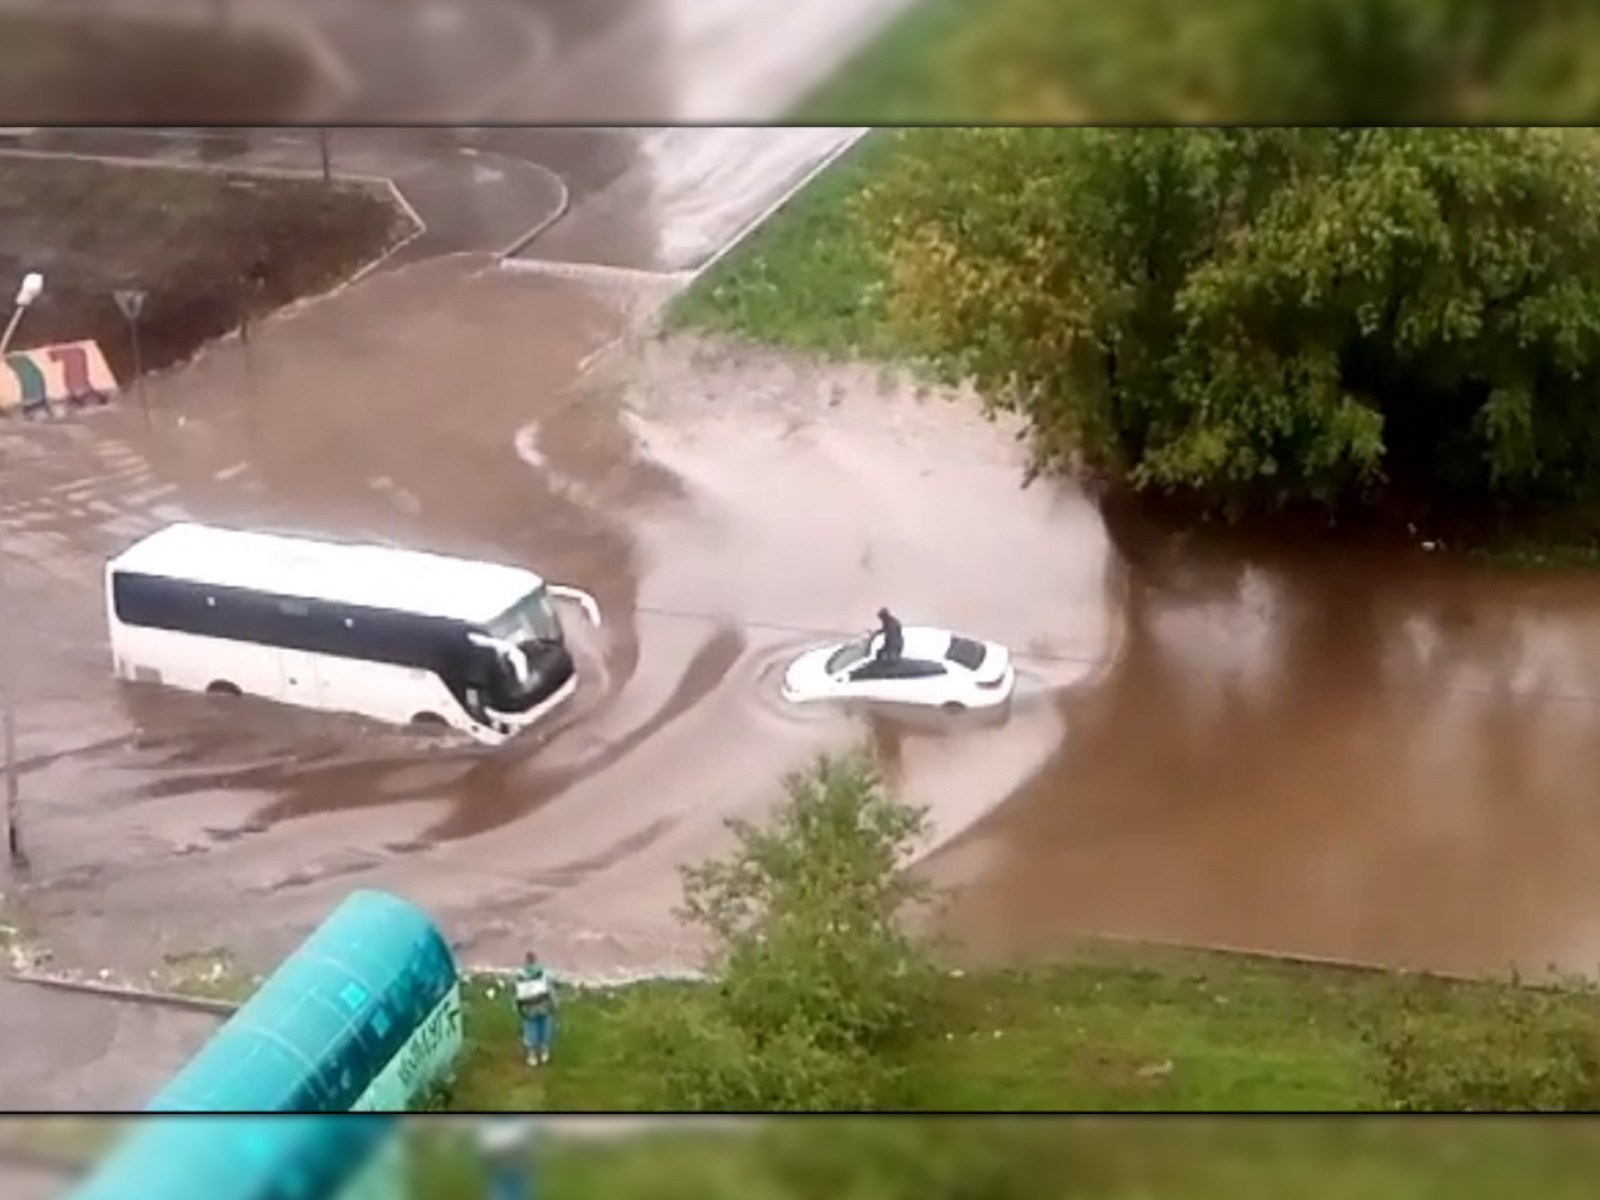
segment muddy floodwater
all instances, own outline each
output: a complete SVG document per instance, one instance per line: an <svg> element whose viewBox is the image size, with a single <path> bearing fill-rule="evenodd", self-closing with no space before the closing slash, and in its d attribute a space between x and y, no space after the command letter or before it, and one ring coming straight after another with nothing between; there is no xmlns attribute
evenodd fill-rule
<svg viewBox="0 0 1600 1200"><path fill-rule="evenodd" d="M656 970L693 963L698 948L674 921L678 867L724 846L726 817L760 817L784 772L868 738L897 789L932 809L939 836L922 867L955 892L950 921L977 953L1036 953L1086 933L1131 935L1460 969L1600 965L1600 755L1594 734L1600 679L1600 590L1586 580L1497 579L1422 552L1164 538L1100 510L1067 484L1022 485L1018 444L963 402L931 396L865 368L829 368L684 340L629 342L615 296L462 257L396 271L304 309L97 414L0 426L0 536L17 673L31 918L67 961L134 966L219 948L269 962L355 885L387 886L435 912L473 960L502 959L533 945L573 971ZM179 517L371 538L522 563L597 594L607 618L597 634L573 622L584 682L572 707L529 742L492 752L264 704L141 691L109 679L100 571L105 555ZM787 659L821 637L863 630L879 605L1013 646L1022 678L1004 718L891 717L786 707L776 685Z"/></svg>

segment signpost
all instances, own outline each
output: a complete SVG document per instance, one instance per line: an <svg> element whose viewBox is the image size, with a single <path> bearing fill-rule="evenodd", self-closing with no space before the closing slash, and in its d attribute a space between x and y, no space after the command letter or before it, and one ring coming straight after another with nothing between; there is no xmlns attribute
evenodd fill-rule
<svg viewBox="0 0 1600 1200"><path fill-rule="evenodd" d="M129 327L136 387L145 423L148 429L150 419L144 380L140 331L140 321L148 293L145 289L126 288L114 290L114 298Z"/></svg>

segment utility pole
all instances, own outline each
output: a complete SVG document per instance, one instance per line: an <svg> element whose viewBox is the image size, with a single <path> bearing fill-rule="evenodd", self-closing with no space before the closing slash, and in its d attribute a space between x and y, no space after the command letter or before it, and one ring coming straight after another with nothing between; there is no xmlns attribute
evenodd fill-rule
<svg viewBox="0 0 1600 1200"><path fill-rule="evenodd" d="M20 783L18 775L15 688L12 631L16 616L13 605L9 601L4 551L0 549L0 723L3 727L3 763L5 786L5 820L8 859L14 871L19 873L27 871L28 862L22 840ZM43 277L37 273L28 273L16 294L12 315L0 337L0 362L4 358L24 313L43 291Z"/></svg>

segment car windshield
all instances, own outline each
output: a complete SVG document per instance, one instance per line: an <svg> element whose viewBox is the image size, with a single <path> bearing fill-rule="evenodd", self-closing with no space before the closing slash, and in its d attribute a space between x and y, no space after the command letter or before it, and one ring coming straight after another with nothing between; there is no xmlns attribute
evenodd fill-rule
<svg viewBox="0 0 1600 1200"><path fill-rule="evenodd" d="M519 645L531 642L563 642L563 629L545 587L541 586L498 617L486 625L485 630L492 637Z"/></svg>
<svg viewBox="0 0 1600 1200"><path fill-rule="evenodd" d="M870 658L872 637L868 636L842 645L830 655L825 665L825 669L829 675L837 675L852 669Z"/></svg>

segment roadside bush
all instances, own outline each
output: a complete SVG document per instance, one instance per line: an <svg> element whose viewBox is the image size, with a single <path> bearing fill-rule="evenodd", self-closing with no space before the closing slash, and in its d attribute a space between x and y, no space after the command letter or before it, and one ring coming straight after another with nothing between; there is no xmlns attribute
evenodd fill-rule
<svg viewBox="0 0 1600 1200"><path fill-rule="evenodd" d="M822 759L810 771L787 780L787 798L769 826L731 823L737 846L727 858L685 869L685 918L715 937L714 983L672 1009L624 1014L615 1045L624 1058L649 1065L660 1108L695 1111L856 1109L874 1107L892 1099L899 1081L896 1056L913 1035L932 969L928 950L901 926L901 915L925 890L903 870L910 852L927 832L925 813L889 798L864 754L842 759Z"/></svg>
<svg viewBox="0 0 1600 1200"><path fill-rule="evenodd" d="M1375 1015L1365 1035L1379 1062L1377 1081L1389 1109L1402 1112L1559 1112L1600 1110L1600 1012L1585 1011L1570 1003L1574 991L1593 996L1593 985L1572 981L1550 989L1525 988L1514 982L1506 986L1483 985L1461 990L1456 1014L1441 1013L1436 1003L1430 1006L1418 992L1406 997L1398 1012Z"/></svg>
<svg viewBox="0 0 1600 1200"><path fill-rule="evenodd" d="M1592 134L1556 129L1003 129L906 131L885 177L863 195L857 217L876 239L891 276L889 311L911 345L953 380L973 380L993 408L1026 419L1039 471L1082 463L1146 489L1180 495L1231 513L1311 502L1335 511L1386 500L1462 506L1587 501L1600 495L1600 425L1591 400L1600 377L1600 199Z"/></svg>

